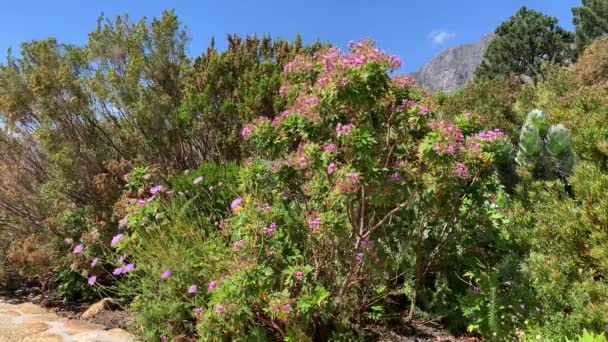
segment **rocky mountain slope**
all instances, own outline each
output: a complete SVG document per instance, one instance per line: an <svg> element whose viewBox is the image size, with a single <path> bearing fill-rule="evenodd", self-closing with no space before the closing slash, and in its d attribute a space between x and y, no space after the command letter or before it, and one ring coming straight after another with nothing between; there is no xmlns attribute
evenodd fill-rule
<svg viewBox="0 0 608 342"><path fill-rule="evenodd" d="M434 57L417 71L411 74L419 84L424 86L430 91L452 91L457 89L464 85L473 75L474 71L481 63L487 47L494 36L494 33L488 33L479 42L451 47L443 51Z"/></svg>

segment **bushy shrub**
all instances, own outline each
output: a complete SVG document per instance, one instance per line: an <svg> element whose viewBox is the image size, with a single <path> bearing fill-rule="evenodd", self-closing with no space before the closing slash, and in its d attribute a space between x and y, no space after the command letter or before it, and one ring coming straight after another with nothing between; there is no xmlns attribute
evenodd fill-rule
<svg viewBox="0 0 608 342"><path fill-rule="evenodd" d="M490 130L496 128L500 129L513 139L517 139L517 131L522 124L525 116L523 116L514 109L514 105L518 95L523 87L521 83L516 77L504 76L500 76L493 79L474 79L462 88L455 92L447 95L439 105L438 110L444 118L452 120L456 116L468 112L478 117L479 122L481 129Z"/></svg>
<svg viewBox="0 0 608 342"><path fill-rule="evenodd" d="M600 38L593 42L590 46L585 49L575 65L575 70L578 80L584 85L605 85L608 80L608 38Z"/></svg>

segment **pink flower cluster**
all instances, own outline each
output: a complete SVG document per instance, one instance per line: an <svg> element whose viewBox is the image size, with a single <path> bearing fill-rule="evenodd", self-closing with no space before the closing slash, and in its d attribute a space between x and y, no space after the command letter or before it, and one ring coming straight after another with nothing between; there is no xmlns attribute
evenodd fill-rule
<svg viewBox="0 0 608 342"><path fill-rule="evenodd" d="M451 174L454 176L465 179L468 178L468 167L464 164L460 162L459 162L457 163L456 163L454 168L452 169Z"/></svg>
<svg viewBox="0 0 608 342"><path fill-rule="evenodd" d="M464 143L464 137L460 129L456 126L444 120L434 120L429 123L429 127L438 133L438 137L433 147L433 151L440 155L453 155L463 147Z"/></svg>
<svg viewBox="0 0 608 342"><path fill-rule="evenodd" d="M300 93L289 110L289 113L292 113L303 116L314 122L320 121L320 116L316 108L320 101L318 97L314 95L309 95L305 93ZM279 123L283 121L285 119L281 119Z"/></svg>
<svg viewBox="0 0 608 342"><path fill-rule="evenodd" d="M355 172L351 172L346 174L344 178L338 185L339 190L343 193L351 193L357 190L358 184L360 180L360 174Z"/></svg>
<svg viewBox="0 0 608 342"><path fill-rule="evenodd" d="M481 151L482 143L487 142L494 142L499 140L503 140L505 138L505 134L499 129L495 129L491 131L483 131L473 135L469 141L469 149L472 151L477 152Z"/></svg>
<svg viewBox="0 0 608 342"><path fill-rule="evenodd" d="M303 55L297 55L290 63L286 64L283 71L288 74L298 72L307 71L311 71L313 68L313 63L311 59L307 56Z"/></svg>
<svg viewBox="0 0 608 342"><path fill-rule="evenodd" d="M411 76L406 74L401 74L393 77L391 81L394 84L401 87L408 88L414 86L416 83L415 79Z"/></svg>
<svg viewBox="0 0 608 342"><path fill-rule="evenodd" d="M277 227L275 223L271 223L269 227L264 227L262 231L264 235L271 236L275 232Z"/></svg>
<svg viewBox="0 0 608 342"><path fill-rule="evenodd" d="M262 122L269 122L270 120L268 117L264 116L260 116L252 121L251 123L247 124L243 127L241 131L241 135L244 140L248 140L253 132L254 129L256 125Z"/></svg>
<svg viewBox="0 0 608 342"><path fill-rule="evenodd" d="M310 218L308 222L308 227L312 229L313 231L313 233L317 233L319 227L321 226L322 222L317 211L313 211L310 216Z"/></svg>
<svg viewBox="0 0 608 342"><path fill-rule="evenodd" d="M273 126L277 126L281 124L282 120L283 122L287 116L291 114L288 110L284 110L280 115L276 117L272 120L272 124Z"/></svg>
<svg viewBox="0 0 608 342"><path fill-rule="evenodd" d="M323 151L329 153L333 153L337 151L337 146L331 143L324 143L322 147Z"/></svg>
<svg viewBox="0 0 608 342"><path fill-rule="evenodd" d="M350 134L354 128L354 125L350 124L347 124L343 125L339 123L336 127L335 130L338 136Z"/></svg>

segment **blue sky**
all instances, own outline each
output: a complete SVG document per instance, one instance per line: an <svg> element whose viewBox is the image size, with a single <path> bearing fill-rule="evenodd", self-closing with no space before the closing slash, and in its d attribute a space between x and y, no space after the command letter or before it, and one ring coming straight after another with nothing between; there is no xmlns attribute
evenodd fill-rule
<svg viewBox="0 0 608 342"><path fill-rule="evenodd" d="M55 35L62 42L82 44L86 42L88 32L95 28L97 16L102 13L112 17L121 13L127 13L135 20L144 16L151 18L159 15L163 9L174 8L190 35L189 55L198 56L207 45L211 37L215 36L218 48L224 48L226 33L264 33L291 39L299 32L307 43L318 38L342 47L349 41L370 37L376 40L381 48L399 55L404 61L403 71L414 70L446 47L457 44L476 41L484 34L491 31L523 5L557 17L563 27L572 30L571 8L580 4L580 0L364 0L262 0L254 1L240 0L176 0L170 1L146 0L12 0L3 2L0 12L0 60L4 60L5 51L11 46L15 52L21 42Z"/></svg>

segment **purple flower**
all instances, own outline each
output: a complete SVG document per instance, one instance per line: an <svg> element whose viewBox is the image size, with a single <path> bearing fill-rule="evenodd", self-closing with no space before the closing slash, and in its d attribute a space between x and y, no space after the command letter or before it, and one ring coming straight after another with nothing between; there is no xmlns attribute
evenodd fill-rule
<svg viewBox="0 0 608 342"><path fill-rule="evenodd" d="M83 249L84 249L84 245L83 244L79 244L75 246L73 250L73 254L78 254L82 253Z"/></svg>
<svg viewBox="0 0 608 342"><path fill-rule="evenodd" d="M287 304L283 305L283 311L287 313L289 313L290 312L292 307L291 306L288 302Z"/></svg>
<svg viewBox="0 0 608 342"><path fill-rule="evenodd" d="M428 114L429 110L427 106L421 105L420 104L419 109L422 115L424 115Z"/></svg>
<svg viewBox="0 0 608 342"><path fill-rule="evenodd" d="M124 261L125 259L125 257L126 256L122 255L118 258L118 261L121 265Z"/></svg>
<svg viewBox="0 0 608 342"><path fill-rule="evenodd" d="M96 257L92 260L91 265L91 267L95 267L98 263L99 259Z"/></svg>
<svg viewBox="0 0 608 342"><path fill-rule="evenodd" d="M269 212L270 211L270 207L268 203L264 203L263 205L263 209L265 212Z"/></svg>
<svg viewBox="0 0 608 342"><path fill-rule="evenodd" d="M294 276L297 280L302 281L303 279L303 273L302 271L298 271L294 273Z"/></svg>
<svg viewBox="0 0 608 342"><path fill-rule="evenodd" d="M480 291L480 287L476 286L474 286L472 290L474 294L478 294Z"/></svg>
<svg viewBox="0 0 608 342"><path fill-rule="evenodd" d="M122 267L116 267L113 271L113 275L119 275L123 273L124 271L124 266Z"/></svg>
<svg viewBox="0 0 608 342"><path fill-rule="evenodd" d="M269 227L267 228L263 228L263 234L270 236L275 232L277 227L275 223L271 223Z"/></svg>
<svg viewBox="0 0 608 342"><path fill-rule="evenodd" d="M166 269L161 275L161 279L167 279L171 274L172 273L170 269Z"/></svg>
<svg viewBox="0 0 608 342"><path fill-rule="evenodd" d="M357 253L355 257L358 262L361 262L363 260L364 254L360 252L358 253Z"/></svg>
<svg viewBox="0 0 608 342"><path fill-rule="evenodd" d="M194 284L192 285L188 288L188 293L190 294L194 294L196 293L198 289L197 285Z"/></svg>
<svg viewBox="0 0 608 342"><path fill-rule="evenodd" d="M202 307L199 307L194 309L194 315L197 320L199 319L200 315L202 315L203 311L204 311Z"/></svg>
<svg viewBox="0 0 608 342"><path fill-rule="evenodd" d="M235 212L240 206L242 202L242 198L241 197L237 197L239 198L234 199L231 203L230 207L233 212Z"/></svg>
<svg viewBox="0 0 608 342"><path fill-rule="evenodd" d="M150 194L154 195L159 192L163 190L163 186L161 185L157 185L153 187L149 190Z"/></svg>
<svg viewBox="0 0 608 342"><path fill-rule="evenodd" d="M220 304L219 304L217 305L216 306L216 310L215 310L218 315L221 314L224 308L224 305Z"/></svg>
<svg viewBox="0 0 608 342"><path fill-rule="evenodd" d="M161 342L167 342L168 340L167 336L166 335L162 335L164 336L161 336Z"/></svg>
<svg viewBox="0 0 608 342"><path fill-rule="evenodd" d="M124 265L123 273L127 273L133 271L135 269L135 265L132 263L130 263L125 266Z"/></svg>
<svg viewBox="0 0 608 342"><path fill-rule="evenodd" d="M329 164L327 168L327 172L330 176L333 172L335 172L337 168L337 165L333 162Z"/></svg>
<svg viewBox="0 0 608 342"><path fill-rule="evenodd" d="M124 237L125 236L121 233L119 233L112 238L111 242L111 246L114 246L120 242Z"/></svg>
<svg viewBox="0 0 608 342"><path fill-rule="evenodd" d="M236 241L234 245L236 249L240 249L242 248L244 244L244 240L240 240Z"/></svg>
<svg viewBox="0 0 608 342"><path fill-rule="evenodd" d="M193 180L193 184L197 184L201 182L201 180L202 182L204 178L201 176L199 177L198 177Z"/></svg>
<svg viewBox="0 0 608 342"><path fill-rule="evenodd" d="M208 286L208 292L211 292L215 289L217 285L217 281L211 281Z"/></svg>
<svg viewBox="0 0 608 342"><path fill-rule="evenodd" d="M390 175L390 179L397 182L401 180L401 176L399 172L394 172L394 173Z"/></svg>
<svg viewBox="0 0 608 342"><path fill-rule="evenodd" d="M94 275L88 278L88 284L89 286L93 286L96 282L97 278L98 277Z"/></svg>

